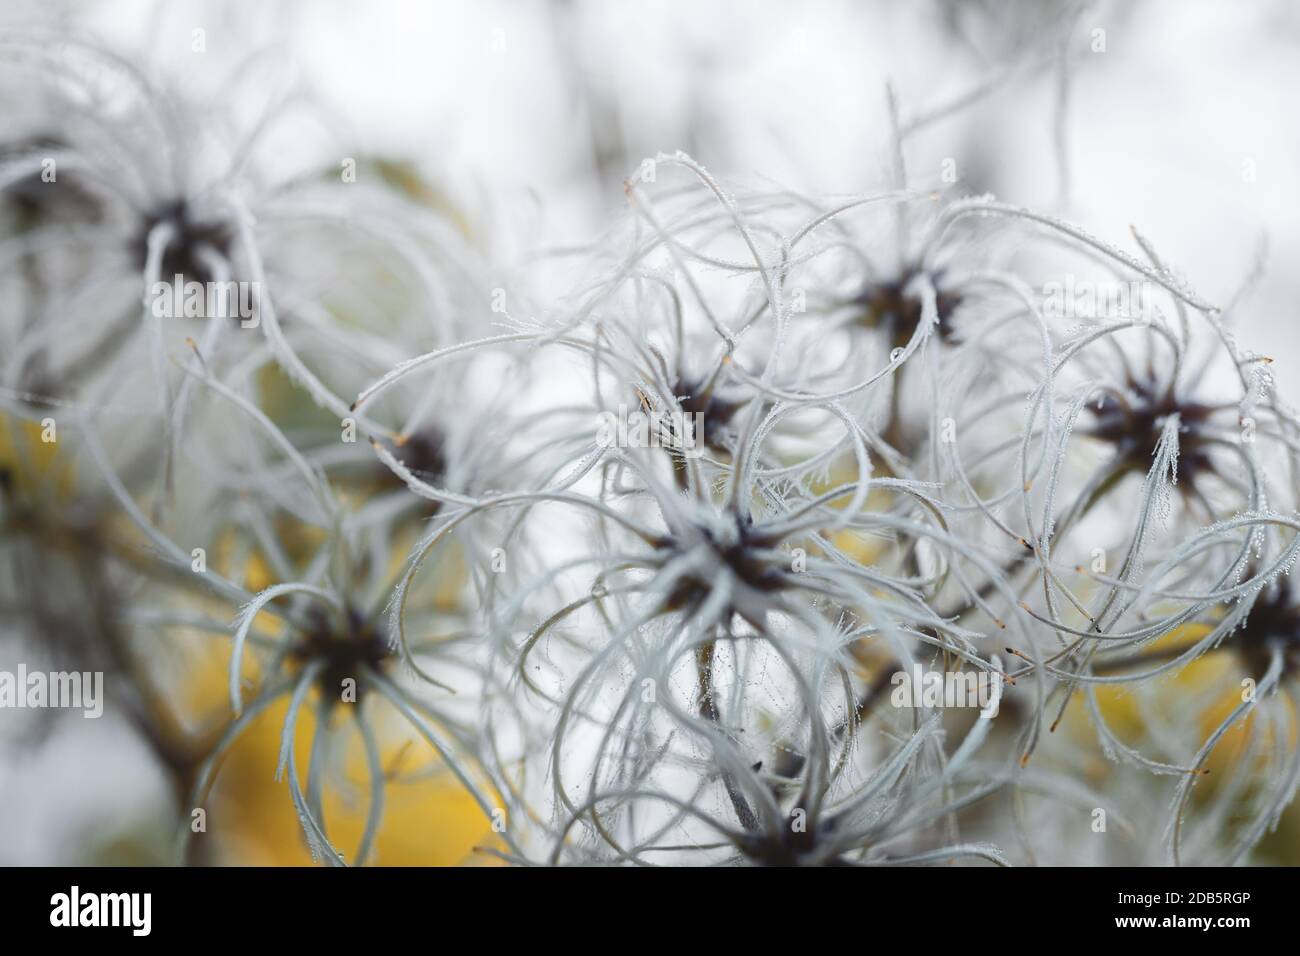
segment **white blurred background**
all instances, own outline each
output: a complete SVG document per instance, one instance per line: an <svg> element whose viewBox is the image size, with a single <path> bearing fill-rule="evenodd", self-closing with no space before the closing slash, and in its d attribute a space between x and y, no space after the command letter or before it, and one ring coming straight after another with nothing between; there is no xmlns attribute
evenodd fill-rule
<svg viewBox="0 0 1300 956"><path fill-rule="evenodd" d="M919 0L915 2L648 0L638 2L413 0L285 2L281 3L121 0L88 3L42 1L7 5L0 25L61 22L109 39L199 105L217 98L258 52L331 112L339 142L365 154L397 154L417 162L506 256L520 256L541 244L591 238L623 202L621 182L648 155L682 148L733 185L773 184L821 195L875 190L888 180L886 83L895 84L904 116L927 110L993 79L997 91L917 136L906 158L916 184L938 183L942 160L955 159L959 189L1062 213L1104 238L1134 248L1127 228L1135 224L1203 296L1224 302L1249 271L1261 241L1268 238L1268 269L1240 329L1247 344L1276 358L1283 391L1300 399L1291 304L1298 292L1292 264L1300 251L1300 131L1294 97L1300 88L1300 7L1289 0L1151 0L1118 3L1041 0ZM1054 143L1063 56L1069 64L1063 125L1071 189L1062 205ZM193 30L205 31L205 51L193 51ZM1063 44L1057 41L1060 23L1074 23Z"/></svg>

